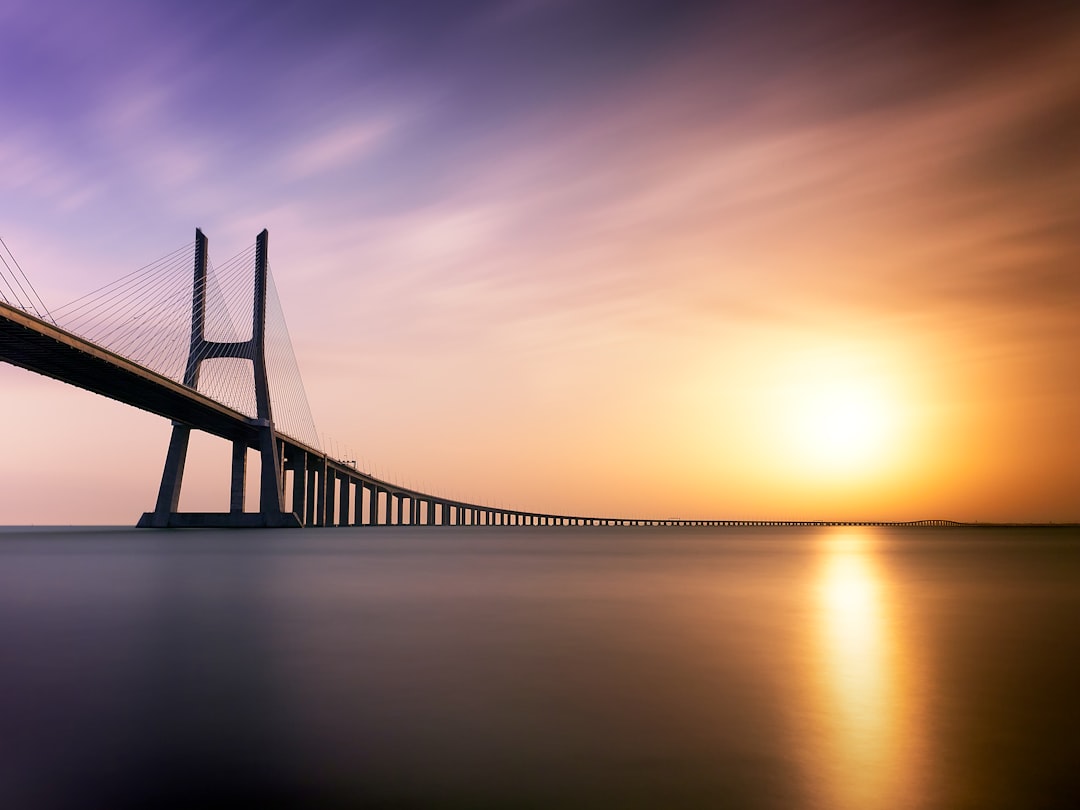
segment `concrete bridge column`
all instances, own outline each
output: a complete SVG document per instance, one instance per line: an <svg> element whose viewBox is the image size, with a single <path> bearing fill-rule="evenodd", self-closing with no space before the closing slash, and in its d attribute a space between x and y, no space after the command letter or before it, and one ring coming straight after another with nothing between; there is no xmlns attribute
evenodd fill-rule
<svg viewBox="0 0 1080 810"><path fill-rule="evenodd" d="M317 475L316 462L316 457L306 454L304 455L305 474L305 526L316 526L316 479Z"/></svg>
<svg viewBox="0 0 1080 810"><path fill-rule="evenodd" d="M337 476L334 470L328 467L327 469L325 491L325 526L336 526L336 488Z"/></svg>
<svg viewBox="0 0 1080 810"><path fill-rule="evenodd" d="M327 474L328 470L326 457L324 456L319 459L318 478L318 485L316 489L316 518L315 525L320 526L327 526L326 496L327 486Z"/></svg>
<svg viewBox="0 0 1080 810"><path fill-rule="evenodd" d="M243 513L245 508L247 458L247 446L241 442L233 441L232 447L231 481L230 492L230 513L235 514Z"/></svg>
<svg viewBox="0 0 1080 810"><path fill-rule="evenodd" d="M338 523L341 527L350 525L351 487L351 479L346 475L342 475L338 477L340 482L339 505L339 518Z"/></svg>
<svg viewBox="0 0 1080 810"><path fill-rule="evenodd" d="M306 486L306 454L294 450L294 454L289 457L290 467L293 474L292 501L292 512L304 521L304 526L309 525L306 520L306 504L305 500Z"/></svg>

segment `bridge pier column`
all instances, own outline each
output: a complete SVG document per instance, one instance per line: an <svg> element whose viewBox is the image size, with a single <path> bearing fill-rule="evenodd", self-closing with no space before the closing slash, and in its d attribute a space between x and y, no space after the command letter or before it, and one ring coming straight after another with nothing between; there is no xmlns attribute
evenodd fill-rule
<svg viewBox="0 0 1080 810"><path fill-rule="evenodd" d="M230 512L234 514L245 512L247 456L247 446L241 442L233 441L232 446L232 458L230 496Z"/></svg>
<svg viewBox="0 0 1080 810"><path fill-rule="evenodd" d="M305 469L305 526L317 526L316 502L317 472L317 457L305 453L304 463Z"/></svg>
<svg viewBox="0 0 1080 810"><path fill-rule="evenodd" d="M339 513L338 526L346 526L350 525L350 521L351 479L346 475L338 476L340 489L339 494Z"/></svg>
<svg viewBox="0 0 1080 810"><path fill-rule="evenodd" d="M168 526L169 515L178 511L180 494L190 436L190 427L174 422L164 469L151 525L155 527L163 527Z"/></svg>
<svg viewBox="0 0 1080 810"><path fill-rule="evenodd" d="M325 494L325 525L331 527L335 525L336 521L336 472L327 466L326 471L326 479L324 488Z"/></svg>
<svg viewBox="0 0 1080 810"><path fill-rule="evenodd" d="M292 512L305 521L304 525L310 525L306 519L306 502L305 498L306 490L306 454L293 451L296 455L289 457L290 467L293 473L292 498Z"/></svg>
<svg viewBox="0 0 1080 810"><path fill-rule="evenodd" d="M326 497L326 481L328 468L325 456L319 457L319 465L317 470L318 480L316 488L316 506L315 525L322 527L327 526Z"/></svg>

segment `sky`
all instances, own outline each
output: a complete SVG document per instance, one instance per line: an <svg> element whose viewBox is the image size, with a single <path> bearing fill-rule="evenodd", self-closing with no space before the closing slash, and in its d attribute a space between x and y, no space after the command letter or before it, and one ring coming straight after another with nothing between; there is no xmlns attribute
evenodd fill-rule
<svg viewBox="0 0 1080 810"><path fill-rule="evenodd" d="M446 496L517 509L626 517L1080 521L1080 6L1073 2L665 2L646 0L402 0L379 2L69 2L5 0L0 9L0 235L52 309L207 234L212 258L236 255L269 228L271 263L323 447L385 478ZM166 420L6 365L0 365L0 524L130 524L153 506L171 428ZM227 510L229 446L213 437L195 436L181 508Z"/></svg>

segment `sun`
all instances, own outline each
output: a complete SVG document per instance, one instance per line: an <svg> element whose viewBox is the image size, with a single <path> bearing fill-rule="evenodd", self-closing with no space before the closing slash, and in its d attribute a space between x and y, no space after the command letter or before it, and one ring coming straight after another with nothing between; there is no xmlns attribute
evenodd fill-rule
<svg viewBox="0 0 1080 810"><path fill-rule="evenodd" d="M790 404L794 442L804 460L815 468L824 471L855 472L877 466L887 455L894 421L894 406L879 387L863 381L818 381L799 393Z"/></svg>

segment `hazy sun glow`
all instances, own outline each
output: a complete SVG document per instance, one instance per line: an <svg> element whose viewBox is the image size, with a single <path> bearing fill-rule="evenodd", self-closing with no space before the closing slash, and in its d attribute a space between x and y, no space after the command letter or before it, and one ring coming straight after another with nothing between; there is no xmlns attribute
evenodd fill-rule
<svg viewBox="0 0 1080 810"><path fill-rule="evenodd" d="M807 460L824 469L849 471L882 462L890 449L893 405L874 387L865 383L824 381L818 386L808 391L794 403L793 424L796 444L801 455Z"/></svg>

